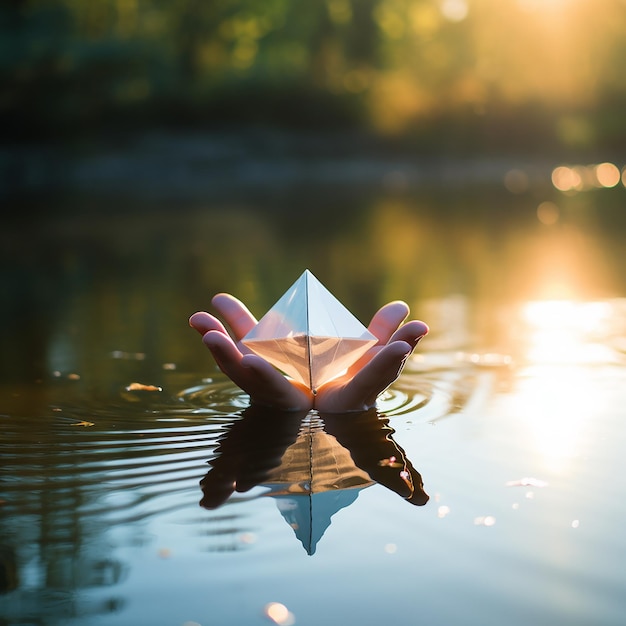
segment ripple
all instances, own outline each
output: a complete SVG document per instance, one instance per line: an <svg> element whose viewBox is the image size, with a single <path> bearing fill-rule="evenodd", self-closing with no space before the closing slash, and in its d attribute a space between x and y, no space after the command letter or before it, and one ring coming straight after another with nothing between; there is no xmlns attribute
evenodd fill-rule
<svg viewBox="0 0 626 626"><path fill-rule="evenodd" d="M232 412L233 409L240 410L246 407L249 403L248 395L227 379L221 380L207 379L203 384L194 386L183 390L178 393L178 398L184 403L199 407L203 410L216 410L226 412Z"/></svg>
<svg viewBox="0 0 626 626"><path fill-rule="evenodd" d="M405 372L399 381L379 398L379 410L390 417L410 417L410 421L414 423L432 423L449 417L459 412L467 402L475 377L471 371L456 368L448 370L440 369L433 373L413 371Z"/></svg>
<svg viewBox="0 0 626 626"><path fill-rule="evenodd" d="M34 415L0 416L0 453L3 463L0 473L2 511L26 518L33 515L41 515L44 507L57 511L60 525L72 523L67 511L80 511L80 515L107 525L144 519L155 514L199 502L199 484L224 435L241 417L249 402L248 396L225 377L217 377L185 386L175 393L119 389L104 399L93 395L87 398L76 387L52 388L49 397L51 402ZM471 368L431 369L407 368L401 378L380 398L378 410L389 417L401 417L414 422L429 423L453 414L463 405L466 390L471 388ZM305 426L312 432L322 428L312 416Z"/></svg>
<svg viewBox="0 0 626 626"><path fill-rule="evenodd" d="M80 511L81 516L109 524L145 518L155 513L188 505L192 497L196 503L200 498L199 484L221 435L238 416L241 407L247 405L247 396L227 381L218 381L188 388L173 396L141 392L133 397L110 398L108 403L67 393L63 402L57 401L35 416L3 416L0 420L0 457L4 460L0 473L2 512L24 517L57 511L59 520L65 519L69 528L73 517L65 512Z"/></svg>
<svg viewBox="0 0 626 626"><path fill-rule="evenodd" d="M381 412L388 416L397 416L411 414L424 408L431 402L432 396L427 393L419 392L415 393L401 388L391 388L381 395L378 403L378 407Z"/></svg>

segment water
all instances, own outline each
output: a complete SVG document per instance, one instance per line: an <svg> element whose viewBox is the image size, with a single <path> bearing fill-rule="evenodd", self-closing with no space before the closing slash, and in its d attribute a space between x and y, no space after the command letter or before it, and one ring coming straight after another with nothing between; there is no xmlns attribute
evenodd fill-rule
<svg viewBox="0 0 626 626"><path fill-rule="evenodd" d="M626 291L623 281L623 189L562 196L540 185L519 196L490 186L466 194L383 190L366 198L331 189L258 195L203 204L188 200L150 212L120 201L73 200L82 210L47 217L38 205L35 222L14 218L2 232L2 272L0 430L0 623L97 626L294 623L300 625L401 622L431 624L621 624L626 607L624 561L626 407ZM242 298L259 317L307 267L365 323L382 303L400 297L432 328L401 377L370 412L351 416L285 415L249 410L246 396L222 376L186 320L193 311L208 308L211 294L227 290ZM545 224L536 208L549 201L556 219Z"/></svg>

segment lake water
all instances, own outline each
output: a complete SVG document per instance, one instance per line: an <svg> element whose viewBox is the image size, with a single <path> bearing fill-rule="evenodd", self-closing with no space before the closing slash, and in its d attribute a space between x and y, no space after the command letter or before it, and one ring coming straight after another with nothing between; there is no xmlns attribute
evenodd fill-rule
<svg viewBox="0 0 626 626"><path fill-rule="evenodd" d="M408 624L481 626L621 625L626 611L626 456L626 218L623 187L561 194L543 176L524 178L517 169L503 184L467 184L446 190L416 185L396 171L376 189L329 184L274 186L203 198L60 195L18 206L2 232L0 435L0 625L152 626ZM431 328L400 378L382 397L376 410L351 416L283 415L248 408L247 397L222 376L187 319L192 312L209 308L212 294L229 290L261 316L307 267L364 322L386 301L403 298Z"/></svg>

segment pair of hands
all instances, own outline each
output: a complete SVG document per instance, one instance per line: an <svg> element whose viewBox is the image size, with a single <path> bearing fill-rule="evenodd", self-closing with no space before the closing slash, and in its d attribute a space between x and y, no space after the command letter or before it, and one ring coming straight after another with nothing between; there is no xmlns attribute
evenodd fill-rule
<svg viewBox="0 0 626 626"><path fill-rule="evenodd" d="M376 397L398 378L406 361L419 341L428 331L427 325L420 321L413 321L403 324L409 312L408 304L400 301L394 301L382 307L373 317L368 327L369 331L378 338L378 343L349 368L346 373L320 386L315 394L306 386L285 376L263 358L251 352L239 342L258 322L242 302L229 294L217 294L212 300L213 306L231 329L233 338L218 318L206 312L196 312L189 320L190 325L202 335L203 343L208 347L220 369L238 386L250 396L251 403L287 411L316 409L321 412L336 413L366 410L376 405Z"/></svg>

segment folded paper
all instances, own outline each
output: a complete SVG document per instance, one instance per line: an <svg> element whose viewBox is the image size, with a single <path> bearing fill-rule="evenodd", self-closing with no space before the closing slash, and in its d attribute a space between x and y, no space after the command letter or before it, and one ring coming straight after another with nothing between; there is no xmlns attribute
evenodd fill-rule
<svg viewBox="0 0 626 626"><path fill-rule="evenodd" d="M377 338L366 329L319 281L308 269L298 279L242 340L243 344L252 351L265 359L289 376L303 383L315 391L319 386L341 374L370 348L377 343Z"/></svg>

